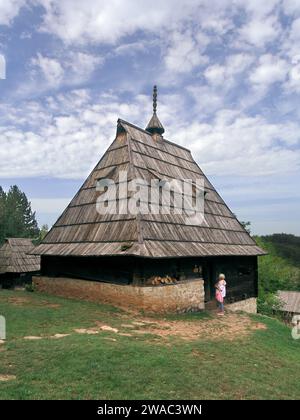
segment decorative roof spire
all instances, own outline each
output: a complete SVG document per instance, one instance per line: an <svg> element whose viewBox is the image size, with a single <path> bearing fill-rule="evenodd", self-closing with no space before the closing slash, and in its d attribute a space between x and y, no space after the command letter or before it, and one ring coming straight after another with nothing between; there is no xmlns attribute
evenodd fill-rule
<svg viewBox="0 0 300 420"><path fill-rule="evenodd" d="M157 105L157 87L158 86L154 85L153 90L153 113L156 113Z"/></svg>
<svg viewBox="0 0 300 420"><path fill-rule="evenodd" d="M162 135L164 132L165 131L163 126L160 121L156 113L157 107L157 87L156 84L153 88L153 115L148 124L146 128L146 130L152 134L156 134L155 133Z"/></svg>

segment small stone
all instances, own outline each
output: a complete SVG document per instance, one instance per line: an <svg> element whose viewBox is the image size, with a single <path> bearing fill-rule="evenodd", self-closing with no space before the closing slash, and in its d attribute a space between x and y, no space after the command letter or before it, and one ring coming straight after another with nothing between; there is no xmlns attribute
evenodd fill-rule
<svg viewBox="0 0 300 420"><path fill-rule="evenodd" d="M90 329L74 329L75 332L81 334L83 334L94 335L99 333L99 331Z"/></svg>
<svg viewBox="0 0 300 420"><path fill-rule="evenodd" d="M40 336L25 336L24 339L27 340L39 340L43 338Z"/></svg>
<svg viewBox="0 0 300 420"><path fill-rule="evenodd" d="M0 382L4 382L16 379L16 376L14 375L0 375Z"/></svg>
<svg viewBox="0 0 300 420"><path fill-rule="evenodd" d="M111 326L104 325L99 328L104 331L109 331L113 332L118 333L118 329L116 328L111 327Z"/></svg>
<svg viewBox="0 0 300 420"><path fill-rule="evenodd" d="M69 334L60 334L58 333L53 336L49 338L53 338L57 339L65 337L71 335Z"/></svg>

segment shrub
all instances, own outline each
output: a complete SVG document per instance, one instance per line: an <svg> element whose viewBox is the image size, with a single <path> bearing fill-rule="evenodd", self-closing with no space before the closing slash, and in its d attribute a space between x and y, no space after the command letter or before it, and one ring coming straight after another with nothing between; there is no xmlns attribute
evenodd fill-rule
<svg viewBox="0 0 300 420"><path fill-rule="evenodd" d="M257 301L257 309L259 313L270 316L273 316L278 312L282 305L279 298L278 297L275 293L261 293L258 298Z"/></svg>
<svg viewBox="0 0 300 420"><path fill-rule="evenodd" d="M34 292L35 290L34 284L30 283L29 283L25 285L25 290L28 292Z"/></svg>

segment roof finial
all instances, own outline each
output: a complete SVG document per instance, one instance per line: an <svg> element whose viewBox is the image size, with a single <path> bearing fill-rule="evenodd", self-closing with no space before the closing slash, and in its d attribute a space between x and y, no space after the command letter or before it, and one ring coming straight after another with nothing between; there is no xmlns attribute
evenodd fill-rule
<svg viewBox="0 0 300 420"><path fill-rule="evenodd" d="M157 87L158 86L154 85L153 90L153 113L156 113L157 107Z"/></svg>
<svg viewBox="0 0 300 420"><path fill-rule="evenodd" d="M157 109L157 87L158 86L154 85L153 90L153 115L146 128L146 130L153 134L157 133L157 134L161 135L165 132L164 128L159 120L156 113Z"/></svg>

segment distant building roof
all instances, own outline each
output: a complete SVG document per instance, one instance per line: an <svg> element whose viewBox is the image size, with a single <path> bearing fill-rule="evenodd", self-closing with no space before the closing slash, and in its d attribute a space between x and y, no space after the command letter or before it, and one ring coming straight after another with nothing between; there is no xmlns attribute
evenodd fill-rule
<svg viewBox="0 0 300 420"><path fill-rule="evenodd" d="M38 271L40 268L40 258L37 256L27 254L35 247L30 239L26 238L7 238L4 243L0 249L0 273L22 273Z"/></svg>
<svg viewBox="0 0 300 420"><path fill-rule="evenodd" d="M294 291L278 291L278 293L277 294L282 304L282 306L280 310L286 312L299 313L300 315L300 292Z"/></svg>

